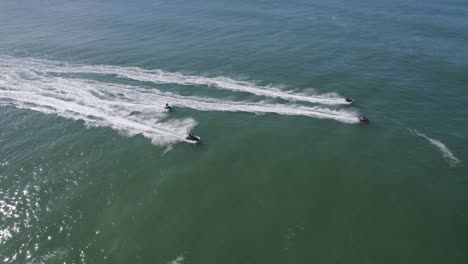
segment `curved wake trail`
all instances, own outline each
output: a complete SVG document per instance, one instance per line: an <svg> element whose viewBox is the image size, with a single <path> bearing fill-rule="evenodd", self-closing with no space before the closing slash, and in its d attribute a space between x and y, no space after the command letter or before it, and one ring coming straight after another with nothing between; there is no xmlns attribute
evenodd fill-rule
<svg viewBox="0 0 468 264"><path fill-rule="evenodd" d="M21 65L7 65L0 63L0 104L7 105L49 113L53 113L66 118L77 120L83 120L89 126L108 126L126 135L132 136L139 134L151 139L152 143L159 145L168 145L185 140L185 136L197 125L196 121L190 118L182 119L172 119L162 107L167 102L179 107L190 108L201 111L220 111L258 113L273 113L283 115L293 115L335 120L346 123L357 123L356 114L350 111L286 104L274 104L262 102L253 103L237 102L208 98L184 96L136 86L122 85L95 81L84 79L56 77L39 74L36 69L32 69Z"/></svg>
<svg viewBox="0 0 468 264"><path fill-rule="evenodd" d="M258 86L250 82L246 81L235 80L227 77L209 77L189 75L184 75L180 73L167 72L160 70L147 70L136 67L123 67L103 65L72 65L48 60L26 59L18 59L7 57L1 59L3 64L8 66L20 66L24 68L28 68L37 72L48 73L71 73L116 75L121 77L138 81L151 82L161 84L196 85L203 85L219 89L237 92L243 92L265 97L272 98L281 99L293 102L305 102L328 105L345 105L350 103L345 102L344 98L339 97L335 94L311 95L283 91L273 87L268 87Z"/></svg>
<svg viewBox="0 0 468 264"><path fill-rule="evenodd" d="M442 154L443 156L449 163L452 167L456 166L460 161L452 152L447 146L440 141L429 137L422 133L414 129L409 129L409 131L413 134L417 136L422 137L429 141L432 145L436 146Z"/></svg>

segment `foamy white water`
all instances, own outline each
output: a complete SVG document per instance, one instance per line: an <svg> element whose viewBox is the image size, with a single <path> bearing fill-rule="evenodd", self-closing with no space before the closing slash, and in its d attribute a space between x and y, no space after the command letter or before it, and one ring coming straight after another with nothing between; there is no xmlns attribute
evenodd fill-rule
<svg viewBox="0 0 468 264"><path fill-rule="evenodd" d="M184 262L184 258L183 256L179 256L177 257L173 260L172 260L167 264L183 264Z"/></svg>
<svg viewBox="0 0 468 264"><path fill-rule="evenodd" d="M197 122L193 118L177 119L171 118L163 108L167 101L177 107L189 108L201 111L218 111L260 113L271 113L283 115L293 115L310 117L322 119L332 119L346 123L357 123L357 118L354 112L347 110L334 110L326 108L289 104L274 104L263 102L253 103L229 101L211 98L184 96L136 86L122 85L85 79L57 77L39 74L36 66L28 67L18 59L13 60L19 63L0 63L0 103L4 105L12 105L16 107L56 114L63 117L76 120L84 120L88 126L108 126L128 136L140 134L150 139L154 144L166 145L185 140L185 136L196 126Z"/></svg>
<svg viewBox="0 0 468 264"><path fill-rule="evenodd" d="M449 163L452 166L456 166L460 161L446 145L440 141L429 137L422 133L414 129L409 129L411 133L415 134L414 135L422 137L429 141L431 144L437 147L443 156Z"/></svg>
<svg viewBox="0 0 468 264"><path fill-rule="evenodd" d="M48 60L28 59L19 59L8 57L2 57L2 65L19 66L43 73L78 73L95 74L116 75L121 77L139 81L151 82L161 84L196 85L202 85L230 91L250 93L255 95L286 100L293 102L305 102L329 105L345 105L350 104L341 97L334 93L318 95L309 95L284 91L274 87L258 86L251 82L231 79L227 77L208 77L202 76L186 75L179 73L167 72L160 70L148 70L136 67L124 67L104 65L72 65L55 61Z"/></svg>

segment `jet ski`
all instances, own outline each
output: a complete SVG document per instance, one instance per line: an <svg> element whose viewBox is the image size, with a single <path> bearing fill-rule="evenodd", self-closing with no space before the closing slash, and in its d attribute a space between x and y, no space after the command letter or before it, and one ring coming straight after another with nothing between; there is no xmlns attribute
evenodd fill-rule
<svg viewBox="0 0 468 264"><path fill-rule="evenodd" d="M359 117L358 120L362 123L366 124L370 123L370 119L369 119L366 117Z"/></svg>
<svg viewBox="0 0 468 264"><path fill-rule="evenodd" d="M201 140L201 138L190 133L186 138L186 140L196 143L200 142Z"/></svg>
<svg viewBox="0 0 468 264"><path fill-rule="evenodd" d="M173 107L171 106L167 103L166 102L165 109L169 111L173 110Z"/></svg>
<svg viewBox="0 0 468 264"><path fill-rule="evenodd" d="M346 96L345 101L349 103L353 103L354 101L352 98L348 97L347 98Z"/></svg>

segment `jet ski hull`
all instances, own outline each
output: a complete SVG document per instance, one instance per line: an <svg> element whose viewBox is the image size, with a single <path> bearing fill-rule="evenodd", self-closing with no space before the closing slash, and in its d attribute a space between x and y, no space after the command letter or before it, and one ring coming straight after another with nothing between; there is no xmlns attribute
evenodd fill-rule
<svg viewBox="0 0 468 264"><path fill-rule="evenodd" d="M192 143L199 143L201 140L201 138L197 136L193 136L192 138L186 138L186 140Z"/></svg>
<svg viewBox="0 0 468 264"><path fill-rule="evenodd" d="M366 124L370 123L370 119L364 120L366 119L360 118L357 119L362 123Z"/></svg>

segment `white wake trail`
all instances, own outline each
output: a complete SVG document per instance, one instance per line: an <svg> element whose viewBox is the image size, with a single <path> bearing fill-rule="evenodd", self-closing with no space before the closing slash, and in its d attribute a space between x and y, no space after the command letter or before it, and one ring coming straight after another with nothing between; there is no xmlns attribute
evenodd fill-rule
<svg viewBox="0 0 468 264"><path fill-rule="evenodd" d="M213 98L189 97L136 86L122 85L77 78L66 78L40 74L34 69L21 65L6 65L0 62L0 104L7 105L49 113L76 120L84 120L88 126L107 126L129 136L140 134L150 139L154 144L163 145L168 145L185 140L185 136L197 125L196 121L190 118L182 119L172 119L163 108L166 102L179 107L189 108L201 111L221 111L255 113L271 113L283 115L293 115L335 120L346 123L357 123L356 114L350 111L288 104L274 104L262 102L252 103L225 101Z"/></svg>
<svg viewBox="0 0 468 264"><path fill-rule="evenodd" d="M0 76L0 105L12 105L19 108L29 109L47 113L52 113L69 119L82 120L89 126L105 126L113 128L123 134L130 136L141 134L150 139L154 144L161 145L171 144L185 140L185 136L197 125L196 121L190 118L177 120L172 119L164 121L167 115L163 109L138 105L119 100L105 99L97 96L102 94L89 83L59 78L45 78L37 76L36 80L5 78L3 72ZM142 113L139 115L132 115L132 112Z"/></svg>
<svg viewBox="0 0 468 264"><path fill-rule="evenodd" d="M202 85L230 91L243 92L265 97L272 98L281 99L293 102L305 102L329 105L343 105L350 104L336 94L310 95L285 91L272 87L258 86L253 83L246 81L235 80L227 77L206 77L202 76L186 75L179 73L167 72L160 70L148 70L136 67L124 67L104 65L72 65L48 60L26 59L17 59L9 57L3 57L2 60L5 65L20 66L24 68L29 68L36 71L44 73L75 73L117 75L117 76L139 81L163 84L194 85Z"/></svg>
<svg viewBox="0 0 468 264"><path fill-rule="evenodd" d="M442 154L444 158L448 161L451 166L456 166L460 161L446 145L440 141L429 137L422 133L414 129L409 129L410 132L417 136L422 137L429 141L432 145L436 146Z"/></svg>

